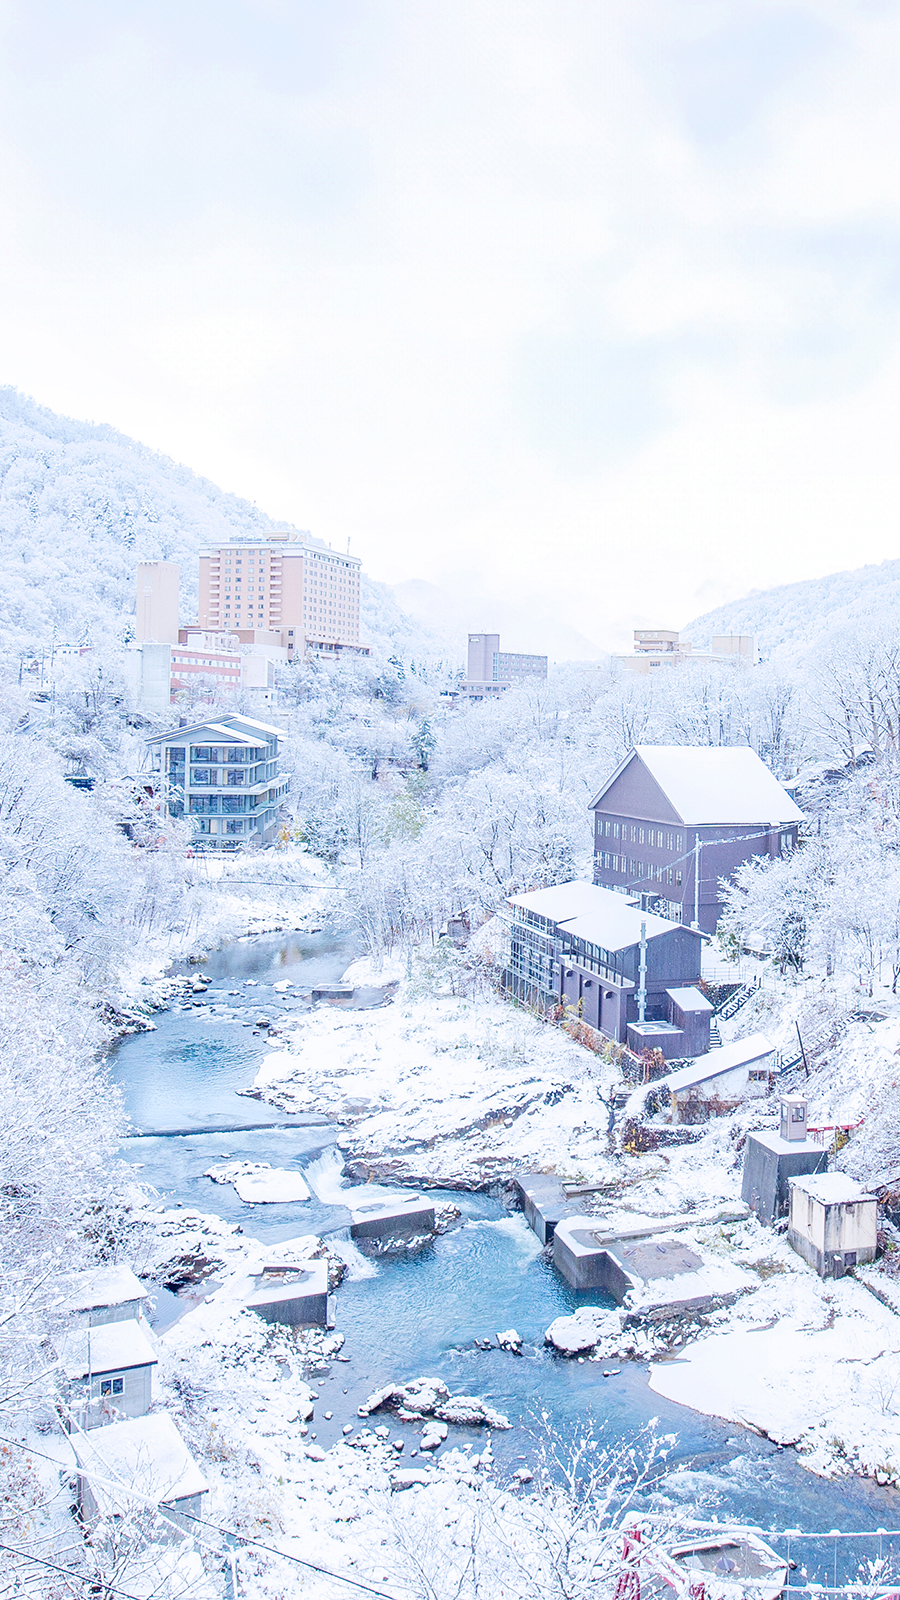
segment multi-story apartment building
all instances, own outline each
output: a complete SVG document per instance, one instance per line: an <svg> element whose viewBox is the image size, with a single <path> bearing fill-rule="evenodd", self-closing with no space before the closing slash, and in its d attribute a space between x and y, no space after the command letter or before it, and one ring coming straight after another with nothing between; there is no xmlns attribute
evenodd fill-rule
<svg viewBox="0 0 900 1600"><path fill-rule="evenodd" d="M803 814L754 751L748 747L640 746L631 749L590 804L595 816L594 883L619 892L671 920L714 932L723 908L720 880L731 876L739 865L755 856L777 857L794 850Z"/></svg>
<svg viewBox="0 0 900 1600"><path fill-rule="evenodd" d="M278 774L281 730L244 715L229 713L207 722L172 730L147 740L153 772L159 775L162 810L167 816L187 818L193 825L196 843L206 848L225 850L269 842L275 833L278 807L289 786Z"/></svg>
<svg viewBox="0 0 900 1600"><path fill-rule="evenodd" d="M199 580L199 626L203 631L236 633L242 643L252 642L257 629L274 634L290 658L309 652L323 657L361 651L359 632L360 583L361 563L357 558L308 542L297 534L276 531L255 543L236 540L201 553Z"/></svg>
<svg viewBox="0 0 900 1600"><path fill-rule="evenodd" d="M494 697L510 688L513 683L524 678L547 678L548 658L544 655L534 655L501 651L499 633L469 633L468 638L467 678L462 687L462 692L468 699L477 700Z"/></svg>

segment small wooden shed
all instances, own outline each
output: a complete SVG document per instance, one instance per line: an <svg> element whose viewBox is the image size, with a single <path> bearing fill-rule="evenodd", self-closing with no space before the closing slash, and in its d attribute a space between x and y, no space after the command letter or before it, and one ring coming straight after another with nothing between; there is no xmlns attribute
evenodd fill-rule
<svg viewBox="0 0 900 1600"><path fill-rule="evenodd" d="M790 1215L788 1237L793 1248L823 1277L841 1277L848 1269L874 1258L877 1241L877 1200L863 1189L855 1179L840 1171L791 1178Z"/></svg>
<svg viewBox="0 0 900 1600"><path fill-rule="evenodd" d="M80 1323L94 1326L137 1318L143 1313L149 1298L147 1291L128 1265L114 1265L94 1268L73 1274L69 1280L68 1307Z"/></svg>

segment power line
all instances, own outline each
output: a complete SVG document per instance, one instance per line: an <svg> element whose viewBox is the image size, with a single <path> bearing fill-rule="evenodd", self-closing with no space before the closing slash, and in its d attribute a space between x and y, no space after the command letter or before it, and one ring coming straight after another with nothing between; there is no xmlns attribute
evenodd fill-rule
<svg viewBox="0 0 900 1600"><path fill-rule="evenodd" d="M79 1466L79 1470L96 1483L106 1488L125 1493L169 1519L176 1517L214 1531L224 1538L237 1541L241 1547L251 1547L276 1556L364 1592L376 1596L381 1600L399 1600L396 1595L357 1579L332 1570L207 1520L197 1515L156 1500L121 1480L109 1479ZM8 1444L49 1461L58 1467L60 1463L58 1459L15 1440L0 1438L0 1443ZM66 1433L65 1438L75 1452Z"/></svg>
<svg viewBox="0 0 900 1600"><path fill-rule="evenodd" d="M144 1600L144 1597L137 1595L130 1591L126 1591L108 1582L95 1574L81 1574L70 1568L58 1564L0 1542L0 1550L6 1551L22 1559L74 1579L85 1585L92 1585L95 1590L101 1587L108 1594L123 1597L123 1600Z"/></svg>

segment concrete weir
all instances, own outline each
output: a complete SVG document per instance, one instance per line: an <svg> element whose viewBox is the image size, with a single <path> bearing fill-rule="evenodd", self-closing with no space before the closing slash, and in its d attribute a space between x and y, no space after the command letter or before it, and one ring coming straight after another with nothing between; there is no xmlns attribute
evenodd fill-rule
<svg viewBox="0 0 900 1600"><path fill-rule="evenodd" d="M407 1198L395 1195L351 1206L350 1237L357 1240L403 1239L433 1233L435 1225L434 1206L421 1195L413 1195Z"/></svg>
<svg viewBox="0 0 900 1600"><path fill-rule="evenodd" d="M547 1174L522 1173L513 1178L518 1200L527 1222L543 1245L552 1243L557 1224L564 1218L580 1214L580 1208L569 1200L558 1178Z"/></svg>
<svg viewBox="0 0 900 1600"><path fill-rule="evenodd" d="M246 1306L266 1322L290 1326L315 1325L328 1326L328 1269L325 1260L316 1260L303 1267L278 1263L266 1266L254 1278L254 1290L245 1301Z"/></svg>
<svg viewBox="0 0 900 1600"><path fill-rule="evenodd" d="M611 1230L583 1216L570 1216L557 1223L553 1244L553 1264L574 1289L607 1292L620 1304L643 1316L657 1317L676 1311L708 1309L731 1299L749 1282L742 1270L705 1252L694 1238L690 1243L671 1235L681 1228L703 1226L719 1220L738 1220L748 1214L744 1206L715 1214L702 1214Z"/></svg>

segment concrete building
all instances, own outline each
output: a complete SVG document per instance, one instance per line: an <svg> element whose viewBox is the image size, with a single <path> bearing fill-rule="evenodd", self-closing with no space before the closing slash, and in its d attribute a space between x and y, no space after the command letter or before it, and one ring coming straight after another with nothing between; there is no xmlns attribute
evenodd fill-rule
<svg viewBox="0 0 900 1600"><path fill-rule="evenodd" d="M547 679L548 660L546 656L505 652L500 650L500 635L496 633L469 633L468 638L467 676L461 691L464 696L475 701L495 697L509 689L514 682L530 678Z"/></svg>
<svg viewBox="0 0 900 1600"><path fill-rule="evenodd" d="M703 1023L707 1048L709 1039L709 1010L692 1013L691 1032L686 1034L673 1019L677 1011L684 1020L689 1010L684 992L700 980L702 936L698 932L637 909L616 893L579 880L510 899L509 942L502 983L513 996L548 1009L560 1004L574 1009L585 1022L610 1038L625 1043L631 1024L667 1024L668 1053L682 1057L702 1042Z"/></svg>
<svg viewBox="0 0 900 1600"><path fill-rule="evenodd" d="M754 636L717 636L712 639L710 651L695 650L690 642L681 639L677 631L661 629L634 630L634 652L630 655L620 655L612 657L630 671L644 675L693 663L755 666L759 660Z"/></svg>
<svg viewBox="0 0 900 1600"><path fill-rule="evenodd" d="M137 567L135 638L138 643L151 642L159 644L172 643L177 640L179 623L179 597L180 569L177 563L162 561L140 562Z"/></svg>
<svg viewBox="0 0 900 1600"><path fill-rule="evenodd" d="M87 1434L70 1436L77 1463L77 1503L83 1519L90 1525L101 1518L114 1518L144 1511L148 1501L161 1503L176 1513L201 1516L203 1494L207 1492L206 1482L170 1417L161 1412L96 1429Z"/></svg>
<svg viewBox="0 0 900 1600"><path fill-rule="evenodd" d="M795 849L802 812L751 748L747 747L640 746L633 748L615 770L590 805L594 813L594 882L640 901L643 906L667 917L713 933L722 911L719 880L730 876L741 863L755 856L776 857Z"/></svg>
<svg viewBox="0 0 900 1600"><path fill-rule="evenodd" d="M807 1102L801 1096L782 1096L780 1102L779 1132L763 1130L747 1134L742 1175L742 1199L763 1223L770 1225L788 1214L790 1207L790 1182L793 1178L823 1173L827 1170L827 1154L823 1145L810 1140L807 1135Z"/></svg>
<svg viewBox="0 0 900 1600"><path fill-rule="evenodd" d="M280 730L243 714L229 713L213 720L171 730L146 741L153 771L159 776L162 809L167 816L187 817L194 826L196 842L206 848L231 850L269 842L275 835L278 808L287 790L287 782L279 777Z"/></svg>
<svg viewBox="0 0 900 1600"><path fill-rule="evenodd" d="M790 1178L790 1216L788 1234L790 1244L823 1277L841 1277L849 1269L874 1258L877 1244L877 1199L863 1190L856 1180L840 1172Z"/></svg>
<svg viewBox="0 0 900 1600"><path fill-rule="evenodd" d="M259 631L275 636L289 659L308 653L323 658L333 658L345 653L369 653L360 643L359 622L361 567L359 559L316 544L294 531L275 531L256 542L237 540L205 550L200 556L198 619L203 631L236 633L241 643L255 643Z"/></svg>

